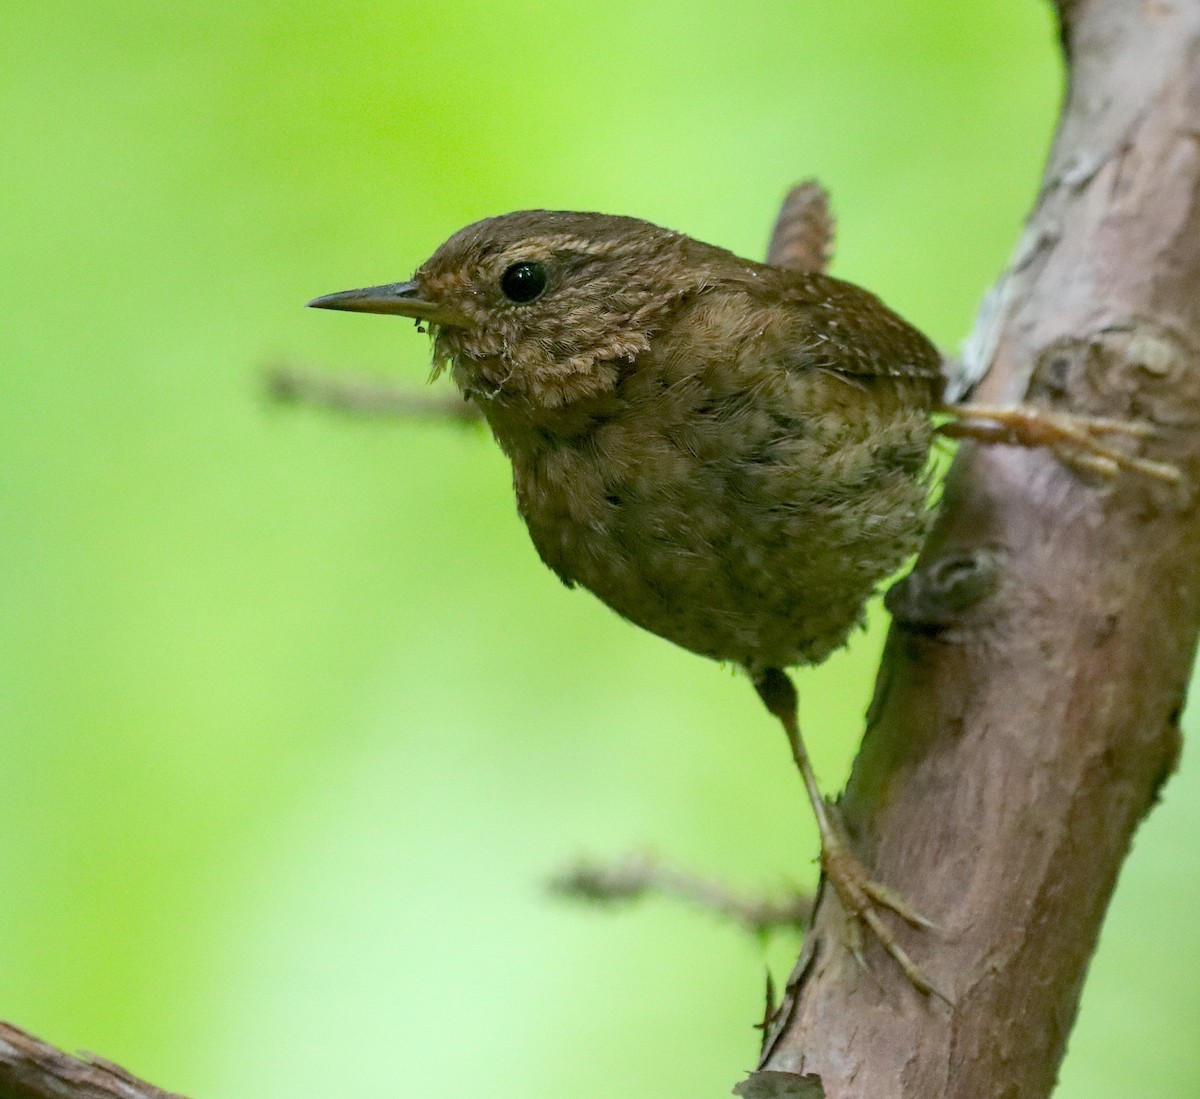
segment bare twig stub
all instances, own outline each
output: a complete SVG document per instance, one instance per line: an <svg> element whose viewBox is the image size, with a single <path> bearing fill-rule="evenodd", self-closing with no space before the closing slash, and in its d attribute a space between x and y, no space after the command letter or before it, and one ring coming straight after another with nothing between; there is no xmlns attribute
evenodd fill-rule
<svg viewBox="0 0 1200 1099"><path fill-rule="evenodd" d="M263 370L263 382L267 395L278 403L318 408L362 419L425 419L478 422L482 419L476 407L455 391L430 393L396 386L380 380L357 377L348 378L294 364L278 364Z"/></svg>
<svg viewBox="0 0 1200 1099"><path fill-rule="evenodd" d="M648 855L632 855L611 863L578 863L555 877L550 884L552 891L569 899L596 904L628 903L649 896L663 896L724 918L755 934L781 928L804 929L811 918L812 897L798 893L779 899L746 896L735 892L722 882L667 865Z"/></svg>
<svg viewBox="0 0 1200 1099"><path fill-rule="evenodd" d="M837 943L842 917L829 895L819 898L814 928L767 1040L764 1068L819 1076L827 1099L937 1099L1050 1094L1105 910L1133 833L1177 759L1179 715L1200 629L1200 513L1189 492L1126 474L1110 484L1066 468L1047 453L967 444L949 477L941 518L908 588L892 600L905 611L890 636L863 745L842 804L846 821L880 878L941 924L940 936L897 927L897 935L956 1007L919 997L881 957L864 973ZM1077 0L1059 5L1070 68L1069 94L1035 211L971 347L991 365L978 399L998 405L1026 400L1083 414L1145 420L1158 430L1145 452L1200 478L1200 5ZM956 585L954 600L936 597L946 562L987 562L987 583Z"/></svg>
<svg viewBox="0 0 1200 1099"><path fill-rule="evenodd" d="M116 1065L98 1058L71 1056L7 1023L0 1023L0 1099L184 1099L177 1094L165 1091L135 1077Z"/></svg>

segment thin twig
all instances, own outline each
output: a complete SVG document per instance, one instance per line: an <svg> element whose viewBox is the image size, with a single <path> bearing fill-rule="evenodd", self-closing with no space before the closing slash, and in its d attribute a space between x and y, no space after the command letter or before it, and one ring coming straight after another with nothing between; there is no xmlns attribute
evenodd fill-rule
<svg viewBox="0 0 1200 1099"><path fill-rule="evenodd" d="M756 934L779 928L804 929L812 913L812 896L797 893L779 900L745 897L734 892L722 882L664 865L650 855L628 855L612 864L581 863L566 870L552 880L550 886L553 892L568 898L594 904L612 904L632 902L652 894L679 900L695 908L719 915Z"/></svg>
<svg viewBox="0 0 1200 1099"><path fill-rule="evenodd" d="M456 393L429 394L395 386L387 382L359 377L341 377L302 366L283 364L266 368L263 373L264 387L269 397L282 404L314 407L358 418L390 418L435 419L474 423L481 419L478 409Z"/></svg>

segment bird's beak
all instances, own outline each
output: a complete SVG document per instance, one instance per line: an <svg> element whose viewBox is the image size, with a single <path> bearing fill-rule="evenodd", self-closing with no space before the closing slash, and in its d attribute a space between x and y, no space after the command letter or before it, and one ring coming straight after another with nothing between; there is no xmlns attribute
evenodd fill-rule
<svg viewBox="0 0 1200 1099"><path fill-rule="evenodd" d="M410 281L351 290L318 297L307 303L308 307L396 315L418 319L441 325L466 325L467 319L456 311L441 304L421 297L418 283Z"/></svg>

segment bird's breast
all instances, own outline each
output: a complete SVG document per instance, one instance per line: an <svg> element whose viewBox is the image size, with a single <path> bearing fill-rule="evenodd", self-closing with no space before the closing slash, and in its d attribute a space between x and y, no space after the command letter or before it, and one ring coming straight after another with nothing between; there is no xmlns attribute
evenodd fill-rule
<svg viewBox="0 0 1200 1099"><path fill-rule="evenodd" d="M566 582L585 586L626 618L695 652L744 664L776 666L820 660L844 640L877 583L915 550L925 527L926 487L922 475L931 432L925 410L897 395L898 382L863 386L821 373L762 372L756 377L734 366L669 363L632 372L618 398L585 430L559 436L542 428L522 439L520 432L500 440L512 459L518 507L542 560Z"/></svg>

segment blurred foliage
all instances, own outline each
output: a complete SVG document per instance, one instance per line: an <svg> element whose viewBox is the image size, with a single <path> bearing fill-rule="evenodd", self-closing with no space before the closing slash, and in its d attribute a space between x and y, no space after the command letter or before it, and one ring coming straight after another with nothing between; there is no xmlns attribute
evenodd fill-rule
<svg viewBox="0 0 1200 1099"><path fill-rule="evenodd" d="M978 298L1005 261L1035 191L1061 81L1049 12L1033 0L692 3L333 3L328 0L185 6L153 0L7 4L0 71L4 110L0 517L0 882L0 1014L65 1046L98 1050L162 1084L201 1097L348 1094L457 1095L484 1078L488 1095L722 1095L754 1058L764 961L785 970L794 942L763 947L705 919L663 907L606 919L547 901L538 882L564 860L647 844L744 888L780 885L817 847L781 738L743 680L629 627L584 594L566 592L538 563L514 514L504 461L480 430L432 424L366 424L268 407L257 390L259 365L278 356L417 383L428 369L425 341L396 321L305 312L313 294L402 277L453 229L480 216L532 205L635 213L752 255L761 252L777 201L793 179L816 174L832 188L841 227L836 272L869 286L948 347L967 333ZM1194 916L1200 898L1200 778L1188 765L1138 838L1092 975L1060 1092L1063 1097L1200 1094L1200 976ZM846 777L880 642L879 625L800 684L816 761L830 790Z"/></svg>

